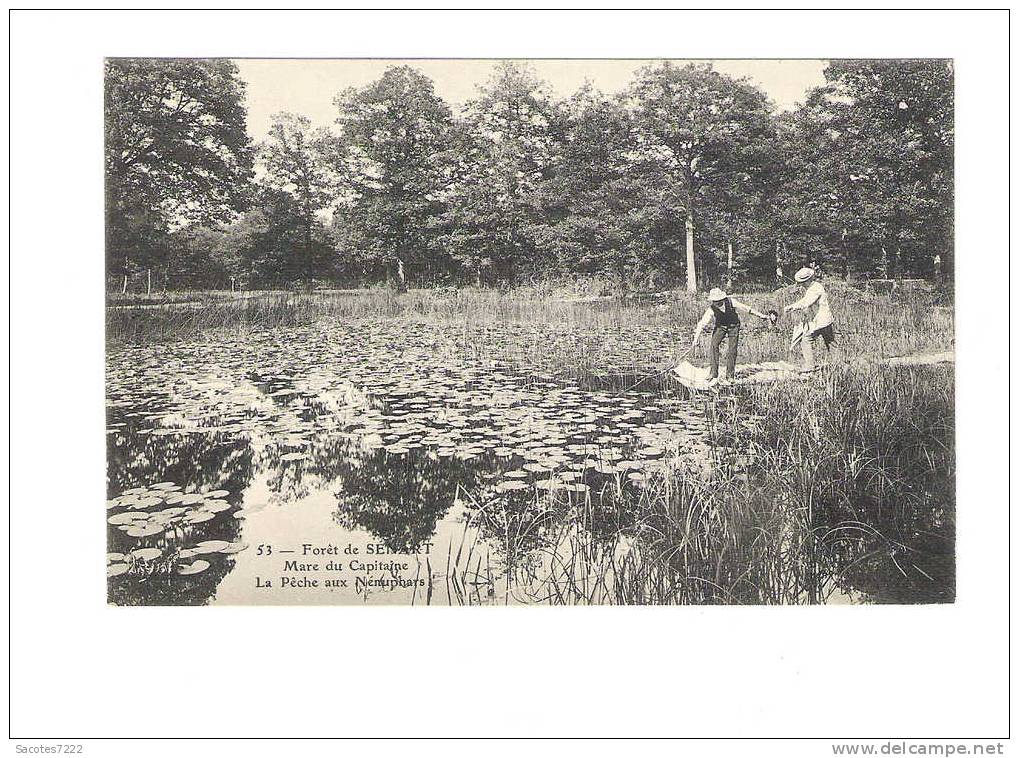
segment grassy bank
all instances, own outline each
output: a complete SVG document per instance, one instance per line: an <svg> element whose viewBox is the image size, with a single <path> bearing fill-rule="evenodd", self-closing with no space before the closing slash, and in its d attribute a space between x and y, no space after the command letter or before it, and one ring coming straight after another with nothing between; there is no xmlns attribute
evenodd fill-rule
<svg viewBox="0 0 1019 758"><path fill-rule="evenodd" d="M607 357L616 341L632 345L630 364L660 363L686 347L694 325L705 309L704 297L668 292L654 305L619 300L593 303L573 303L524 290L505 293L485 289L419 290L403 294L381 289L307 293L245 293L244 297L109 308L105 317L109 344L183 340L212 336L215 331L284 328L310 324L320 317L346 320L401 317L433 320L454 326L461 332L464 350L473 350L477 357L543 367L568 366L585 373L614 362ZM953 338L954 321L951 308L933 305L929 293L915 292L898 297L866 293L838 282L830 282L829 291L837 323L840 349L850 356L879 358L948 348ZM791 322L783 318L774 330L754 317L744 317L740 362L771 360L786 355ZM773 292L741 296L760 310L780 310L799 295L792 287ZM694 361L706 356L707 338L693 357ZM520 338L507 341L506 332L518 331Z"/></svg>

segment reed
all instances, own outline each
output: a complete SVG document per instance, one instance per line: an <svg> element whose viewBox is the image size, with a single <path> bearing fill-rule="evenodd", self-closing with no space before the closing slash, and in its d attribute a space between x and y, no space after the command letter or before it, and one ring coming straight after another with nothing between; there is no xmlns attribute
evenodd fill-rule
<svg viewBox="0 0 1019 758"><path fill-rule="evenodd" d="M486 595L507 602L566 604L793 604L827 602L834 597L897 603L954 601L954 378L950 367L842 367L820 382L758 386L741 390L737 402L718 409L714 422L721 445L716 465L704 480L676 473L653 480L637 498L615 500L616 514L594 513L592 499L570 505L548 498L515 519L474 512L464 531L498 525L497 561L505 566L504 584ZM468 569L455 560L452 567L462 586ZM619 524L608 531L591 528L594 520ZM564 506L575 515L561 519Z"/></svg>
<svg viewBox="0 0 1019 758"><path fill-rule="evenodd" d="M145 305L116 305L106 308L107 339L110 344L182 340L211 337L216 331L283 328L312 324L318 318L361 320L400 318L427 320L457 328L466 357L542 367L569 367L576 374L596 372L612 364L605 358L620 341L640 352L629 368L643 369L667 361L685 350L696 322L706 307L703 298L676 292L654 305L621 300L579 304L526 290L504 292L482 289L415 290L401 295L383 287L368 290L302 293L245 293L226 299L220 297ZM929 293L917 292L896 298L886 295L870 295L837 282L828 284L838 332L838 349L848 356L880 358L946 348L953 340L954 318L951 308L934 305ZM756 362L786 355L791 324L782 321L776 330L752 317L745 317L740 352L741 362ZM760 310L780 309L795 297L791 287L771 293L740 295ZM706 357L707 337L691 359L702 360ZM514 339L523 324L530 328L525 339Z"/></svg>

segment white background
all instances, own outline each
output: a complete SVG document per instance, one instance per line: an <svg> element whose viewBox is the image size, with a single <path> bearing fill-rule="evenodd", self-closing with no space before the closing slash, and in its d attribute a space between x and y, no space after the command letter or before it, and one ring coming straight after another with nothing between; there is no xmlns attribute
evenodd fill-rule
<svg viewBox="0 0 1019 758"><path fill-rule="evenodd" d="M1002 12L358 12L339 13L15 12L11 24L11 735L10 747L99 737L530 736L757 736L844 738L998 739L1008 734L1009 474L1008 441L1008 16ZM957 63L958 602L940 607L432 609L352 608L117 608L105 606L105 526L97 505L104 500L103 329L102 58L107 55L394 57L952 57ZM93 742L85 746L90 755L241 754L315 753L378 750L385 746L270 742L188 744ZM832 755L825 742L710 743L699 743L694 754ZM528 745L459 744L430 746L459 754L529 749ZM639 748L669 754L693 746L646 743ZM623 745L587 744L585 750L615 754ZM422 749L397 742L393 752Z"/></svg>

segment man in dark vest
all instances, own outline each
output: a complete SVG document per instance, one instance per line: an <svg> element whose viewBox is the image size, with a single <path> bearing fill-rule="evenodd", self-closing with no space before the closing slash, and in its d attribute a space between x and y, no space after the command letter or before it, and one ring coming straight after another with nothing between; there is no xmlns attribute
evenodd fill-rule
<svg viewBox="0 0 1019 758"><path fill-rule="evenodd" d="M728 339L727 362L727 379L731 381L734 377L739 338L740 324L737 310L748 312L759 318L767 320L770 316L755 310L750 306L730 297L719 288L714 288L708 293L709 306L696 326L691 346L691 350L696 346L704 329L713 322L713 330L711 340L709 381L718 379L720 346L723 339Z"/></svg>

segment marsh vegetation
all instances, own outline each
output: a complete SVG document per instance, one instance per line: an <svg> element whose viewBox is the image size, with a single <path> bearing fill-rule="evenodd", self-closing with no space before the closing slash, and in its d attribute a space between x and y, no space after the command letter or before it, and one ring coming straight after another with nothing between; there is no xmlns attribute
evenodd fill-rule
<svg viewBox="0 0 1019 758"><path fill-rule="evenodd" d="M945 602L954 598L954 373L951 365L900 367L879 364L881 358L951 348L952 310L932 305L929 292L901 301L834 284L832 305L847 316L837 363L816 377L693 394L664 378L628 388L669 360L701 304L680 294L648 302L571 303L539 295L478 290L286 294L107 310L108 464L111 601L123 603L257 602L246 589L253 570L251 545L315 532L334 542L376 542L413 557L428 588L350 597L323 592L311 602L514 603L714 603ZM775 359L786 349L786 332L747 327L741 361ZM787 292L748 294L760 306L781 304Z"/></svg>
<svg viewBox="0 0 1019 758"><path fill-rule="evenodd" d="M765 603L943 601L954 598L954 373L949 365L893 365L897 357L952 353L954 71L948 60L831 60L785 111L751 78L732 76L705 62L643 61L605 93L589 81L571 94L541 79L542 62L494 61L463 103L443 99L456 67L435 82L413 62L394 62L371 82L353 75L363 61L321 62L346 89L314 93L333 105L317 117L271 110L280 93L249 90L244 60L112 58L105 63L109 596L117 603L384 602L417 603ZM799 296L782 283L806 264L822 273L832 301L839 339L830 366L812 377L776 369L777 382L694 392L661 371L681 353L706 303L695 293L721 287L765 311L780 311ZM340 544L379 544L416 562L415 590L254 596L258 546L306 541L310 536ZM756 365L786 359L791 325L745 320L739 362ZM248 96L272 119L252 123ZM277 61L281 79L301 74L289 61ZM883 281L880 291L841 282ZM707 363L703 345L689 360Z"/></svg>

